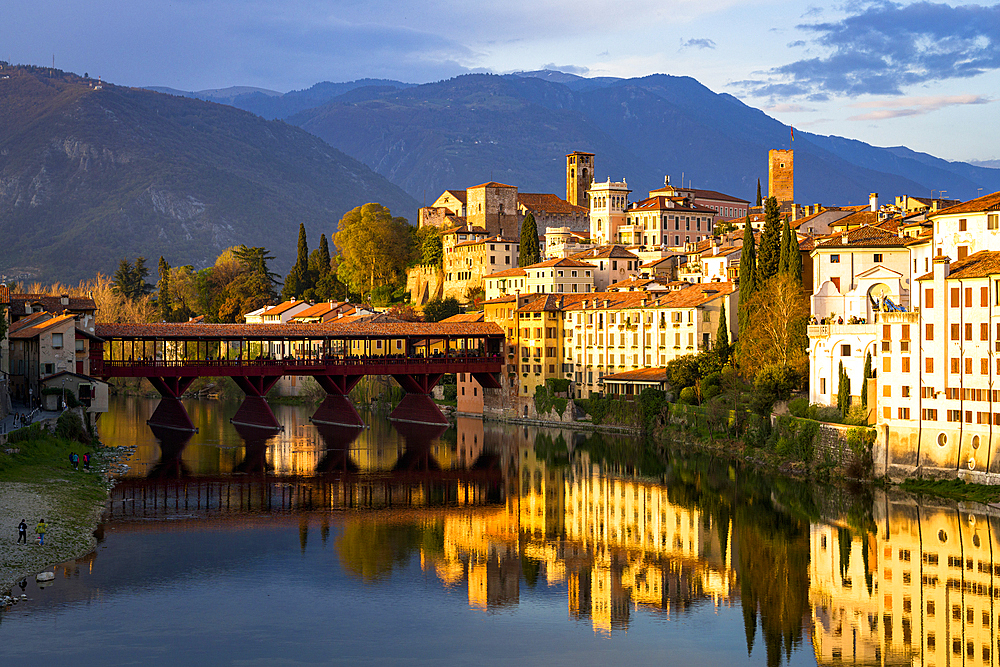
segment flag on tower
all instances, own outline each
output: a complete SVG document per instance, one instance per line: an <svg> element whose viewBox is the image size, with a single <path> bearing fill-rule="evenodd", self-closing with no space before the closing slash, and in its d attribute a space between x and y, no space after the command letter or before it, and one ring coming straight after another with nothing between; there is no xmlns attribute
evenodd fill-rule
<svg viewBox="0 0 1000 667"><path fill-rule="evenodd" d="M794 127L790 125L791 141L794 141Z"/></svg>

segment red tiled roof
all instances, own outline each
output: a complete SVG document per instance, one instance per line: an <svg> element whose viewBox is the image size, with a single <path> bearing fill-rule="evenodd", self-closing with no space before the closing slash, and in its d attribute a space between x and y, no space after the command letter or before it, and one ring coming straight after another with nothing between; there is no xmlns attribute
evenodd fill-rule
<svg viewBox="0 0 1000 667"><path fill-rule="evenodd" d="M517 198L517 203L526 209L533 212L542 212L552 214L567 214L584 215L588 213L589 209L585 207L574 205L561 198L554 194L544 193L518 193Z"/></svg>
<svg viewBox="0 0 1000 667"><path fill-rule="evenodd" d="M10 305L14 314L24 313L23 302L29 302L33 305L40 305L49 313L60 313L65 309L73 311L96 311L96 304L92 298L82 297L68 297L68 305L61 304L61 297L54 295L32 294L15 293L10 295ZM19 306L14 305L19 302Z"/></svg>
<svg viewBox="0 0 1000 667"><path fill-rule="evenodd" d="M516 188L516 186L512 186L496 182L491 181L467 188L467 191L472 189L489 187L492 188Z"/></svg>
<svg viewBox="0 0 1000 667"><path fill-rule="evenodd" d="M41 320L45 320L54 316L53 314L45 311L41 311L24 317L10 325L7 333L12 334L22 328L33 326ZM2 317L3 313L0 313L0 317Z"/></svg>
<svg viewBox="0 0 1000 667"><path fill-rule="evenodd" d="M513 268L489 274L484 276L485 279L492 278L503 278L526 277L527 275L523 268Z"/></svg>
<svg viewBox="0 0 1000 667"><path fill-rule="evenodd" d="M328 322L311 324L206 324L196 327L170 323L148 324L97 324L95 334L103 339L139 337L177 339L207 338L211 339L300 338L335 337L382 338L388 337L423 336L502 335L502 330L496 325L488 323L460 323L456 324L412 322L376 322L344 323L345 318Z"/></svg>
<svg viewBox="0 0 1000 667"><path fill-rule="evenodd" d="M635 203L630 206L628 212L647 210L646 211L656 210L675 211L691 213L705 213L716 215L718 212L712 209L698 205L693 202L686 206L682 205L683 197L669 197L660 195L648 198ZM669 206L666 201L671 201L681 205Z"/></svg>
<svg viewBox="0 0 1000 667"><path fill-rule="evenodd" d="M1000 211L1000 191L965 202L957 204L930 214L926 217L931 218L943 215Z"/></svg>
<svg viewBox="0 0 1000 667"><path fill-rule="evenodd" d="M266 310L261 314L264 316L275 316L280 315L295 307L305 305L312 307L310 303L305 301L289 300L291 301L286 301Z"/></svg>
<svg viewBox="0 0 1000 667"><path fill-rule="evenodd" d="M75 315L69 314L52 318L27 327L23 327L16 330L9 334L9 339L31 339L47 330L68 322L75 322Z"/></svg>
<svg viewBox="0 0 1000 667"><path fill-rule="evenodd" d="M557 258L530 265L522 268L527 269L532 269L556 267L571 268L584 268L589 269L593 268L592 265L581 262L568 258Z"/></svg>
<svg viewBox="0 0 1000 667"><path fill-rule="evenodd" d="M993 251L983 250L970 255L964 259L956 261L950 264L948 279L958 279L981 278L1000 274L1000 251ZM933 278L933 270L921 276L916 280L928 280Z"/></svg>
<svg viewBox="0 0 1000 667"><path fill-rule="evenodd" d="M485 318L484 313L480 311L481 312L467 313L460 313L447 318L441 321L441 323L471 323L484 322Z"/></svg>
<svg viewBox="0 0 1000 667"><path fill-rule="evenodd" d="M835 247L904 247L905 239L898 236L898 234L878 226L863 225L846 232L838 232L825 236L817 237L816 242L816 250ZM845 244L843 237L848 236Z"/></svg>
<svg viewBox="0 0 1000 667"><path fill-rule="evenodd" d="M609 259L626 259L639 260L638 256L627 250L623 245L613 244L594 248L571 255L571 259L578 260Z"/></svg>
<svg viewBox="0 0 1000 667"><path fill-rule="evenodd" d="M629 292L601 292L566 294L540 294L520 308L518 312L528 312L558 310L584 310L583 302L587 302L587 309L613 310L644 307L651 308L693 308L736 291L735 283L727 282L713 282L692 284L682 289L664 292L633 291Z"/></svg>

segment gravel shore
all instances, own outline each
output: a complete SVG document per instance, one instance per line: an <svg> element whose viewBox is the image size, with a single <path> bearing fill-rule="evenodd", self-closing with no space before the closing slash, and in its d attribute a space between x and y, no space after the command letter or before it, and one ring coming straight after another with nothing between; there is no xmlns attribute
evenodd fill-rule
<svg viewBox="0 0 1000 667"><path fill-rule="evenodd" d="M6 594L19 581L25 577L30 577L61 562L80 557L90 552L96 544L94 533L104 508L104 501L92 500L80 506L76 485L65 479L57 479L44 483L0 482L0 595ZM37 544L34 528L40 518L45 518L48 528L43 547ZM17 526L23 518L28 525L28 545L17 544Z"/></svg>

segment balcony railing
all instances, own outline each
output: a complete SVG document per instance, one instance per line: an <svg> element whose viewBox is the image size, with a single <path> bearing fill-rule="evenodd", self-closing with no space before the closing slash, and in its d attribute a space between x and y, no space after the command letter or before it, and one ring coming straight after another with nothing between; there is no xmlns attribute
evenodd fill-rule
<svg viewBox="0 0 1000 667"><path fill-rule="evenodd" d="M873 322L868 324L831 324L809 325L807 329L807 334L809 338L823 338L831 336L846 335L870 335L874 336L876 332L876 326Z"/></svg>
<svg viewBox="0 0 1000 667"><path fill-rule="evenodd" d="M919 322L919 312L878 312L876 315L876 321L880 324L909 324Z"/></svg>

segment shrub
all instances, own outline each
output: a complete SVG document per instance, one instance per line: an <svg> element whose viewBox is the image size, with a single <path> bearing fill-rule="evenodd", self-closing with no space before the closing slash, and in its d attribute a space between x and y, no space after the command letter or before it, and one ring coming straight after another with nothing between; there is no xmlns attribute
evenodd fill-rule
<svg viewBox="0 0 1000 667"><path fill-rule="evenodd" d="M457 400L457 385L451 384L443 385L443 392L444 400L449 401Z"/></svg>
<svg viewBox="0 0 1000 667"><path fill-rule="evenodd" d="M815 438L819 431L819 423L812 420L802 419L787 415L783 415L777 419L777 432L776 453L783 457L797 460L807 463L812 462L814 451L814 444Z"/></svg>
<svg viewBox="0 0 1000 667"><path fill-rule="evenodd" d="M755 391L769 393L777 400L788 399L798 382L797 375L789 366L773 364L764 367L759 371L755 379L754 385Z"/></svg>
<svg viewBox="0 0 1000 667"><path fill-rule="evenodd" d="M866 426L867 422L868 410L860 404L855 404L850 407L844 419L845 424L857 426Z"/></svg>
<svg viewBox="0 0 1000 667"><path fill-rule="evenodd" d="M809 418L809 410L810 406L807 398L799 397L790 400L788 403L788 410L793 416L801 418Z"/></svg>
<svg viewBox="0 0 1000 667"><path fill-rule="evenodd" d="M693 405L697 404L697 396L694 387L685 387L680 391L679 402L686 404Z"/></svg>
<svg viewBox="0 0 1000 667"><path fill-rule="evenodd" d="M56 425L55 433L58 437L78 442L84 444L90 444L90 436L78 414L74 412L66 411L61 414L58 419Z"/></svg>
<svg viewBox="0 0 1000 667"><path fill-rule="evenodd" d="M847 443L853 455L853 460L847 471L850 476L858 478L870 477L873 465L872 449L876 436L874 429L859 426L849 430L847 436Z"/></svg>

